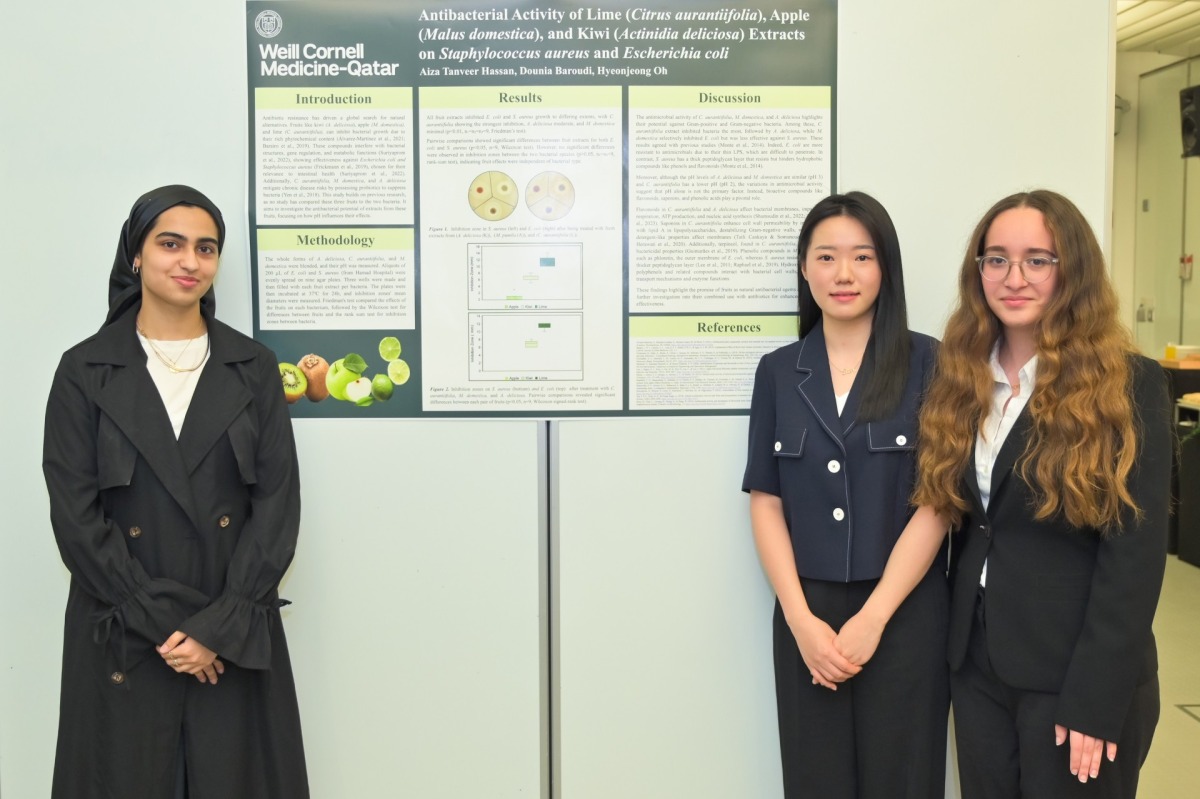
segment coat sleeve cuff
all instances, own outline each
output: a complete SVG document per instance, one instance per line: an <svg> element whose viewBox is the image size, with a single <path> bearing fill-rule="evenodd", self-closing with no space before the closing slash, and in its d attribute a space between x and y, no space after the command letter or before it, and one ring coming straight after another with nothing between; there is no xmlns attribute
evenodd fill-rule
<svg viewBox="0 0 1200 799"><path fill-rule="evenodd" d="M218 654L221 659L230 661L242 668L264 670L270 668L272 655L271 632L272 617L286 601L276 599L263 603L228 593L222 595L183 623L179 629Z"/></svg>
<svg viewBox="0 0 1200 799"><path fill-rule="evenodd" d="M1061 697L1055 713L1055 722L1070 730L1110 742L1120 741L1125 720L1132 698L1132 694L1118 702L1114 697L1108 697L1104 703L1095 703L1082 707L1075 701L1068 697Z"/></svg>

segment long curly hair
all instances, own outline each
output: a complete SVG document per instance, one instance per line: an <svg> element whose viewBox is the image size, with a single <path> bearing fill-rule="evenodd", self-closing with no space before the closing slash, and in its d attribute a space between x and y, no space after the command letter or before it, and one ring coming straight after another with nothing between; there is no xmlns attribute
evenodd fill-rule
<svg viewBox="0 0 1200 799"><path fill-rule="evenodd" d="M995 383L988 364L992 347L1002 333L1002 325L987 304L975 258L983 253L986 235L995 218L1009 209L1025 207L1040 210L1057 251L1057 285L1037 325L1037 383L1028 405L1033 429L1015 469L1035 496L1034 519L1042 521L1060 514L1071 526L1097 528L1103 535L1122 529L1124 514L1141 515L1127 485L1137 452L1135 411L1130 396L1132 339L1118 319L1118 301L1105 269L1102 252L1093 232L1078 208L1067 198L1045 189L1008 196L995 204L976 225L961 266L957 304L948 322L933 378L920 416L919 475L913 501L930 505L959 524L968 506L961 485L969 467L977 432L990 411Z"/></svg>

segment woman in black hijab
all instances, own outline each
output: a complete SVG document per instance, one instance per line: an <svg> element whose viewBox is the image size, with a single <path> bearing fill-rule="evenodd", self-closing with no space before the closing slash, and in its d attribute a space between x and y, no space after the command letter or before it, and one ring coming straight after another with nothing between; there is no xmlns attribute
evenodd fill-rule
<svg viewBox="0 0 1200 799"><path fill-rule="evenodd" d="M63 799L187 796L193 799L305 799L308 791L295 689L279 608L278 585L292 559L299 525L299 481L292 430L273 352L215 319L212 286L226 232L220 212L206 196L186 186L166 186L139 197L122 229L110 282L108 315L100 331L63 354L47 404L43 465L56 541L71 578L65 621L59 732L52 797Z"/></svg>

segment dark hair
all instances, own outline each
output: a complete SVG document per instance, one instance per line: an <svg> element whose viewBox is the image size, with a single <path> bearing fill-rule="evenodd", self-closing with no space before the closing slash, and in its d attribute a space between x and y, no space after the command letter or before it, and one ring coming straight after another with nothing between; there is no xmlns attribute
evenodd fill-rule
<svg viewBox="0 0 1200 799"><path fill-rule="evenodd" d="M802 339L816 326L822 315L802 268L815 228L823 221L834 216L848 216L860 222L871 237L882 276L879 294L874 306L872 332L864 354L861 370L866 379L859 417L865 421L884 418L899 405L908 378L910 349L900 247L894 224L884 207L872 197L862 192L855 191L844 194L833 194L819 201L805 218L799 235L797 251L800 329Z"/></svg>
<svg viewBox="0 0 1200 799"><path fill-rule="evenodd" d="M131 255L140 254L146 240L160 216L171 208L166 208L161 211L145 226L135 233L137 237L135 245L130 252ZM181 201L170 207L178 207L197 208L206 212L212 217L212 211L207 207L194 202ZM213 216L214 225L218 227L218 243L217 248L219 254L223 246L224 236L223 220L219 221Z"/></svg>

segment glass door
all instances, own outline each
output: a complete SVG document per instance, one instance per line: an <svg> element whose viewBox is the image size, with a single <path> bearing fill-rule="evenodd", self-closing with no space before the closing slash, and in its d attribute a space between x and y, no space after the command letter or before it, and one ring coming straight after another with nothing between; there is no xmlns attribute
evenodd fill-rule
<svg viewBox="0 0 1200 799"><path fill-rule="evenodd" d="M1180 343L1183 300L1179 267L1184 244L1185 175L1190 159L1183 159L1179 105L1179 91L1189 85L1189 64L1179 63L1142 76L1140 83L1138 117L1137 189L1138 203L1136 226L1135 264L1136 338L1141 351L1154 357L1162 357L1167 342ZM1200 200L1189 203L1194 210L1200 210ZM1200 180L1193 179L1192 183L1200 187Z"/></svg>

